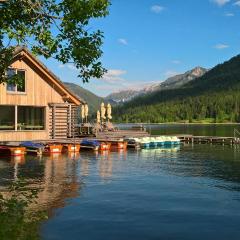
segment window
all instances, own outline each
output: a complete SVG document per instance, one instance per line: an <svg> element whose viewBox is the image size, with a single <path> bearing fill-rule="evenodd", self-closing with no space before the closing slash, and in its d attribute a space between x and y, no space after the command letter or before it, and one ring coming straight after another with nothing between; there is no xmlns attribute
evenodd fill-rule
<svg viewBox="0 0 240 240"><path fill-rule="evenodd" d="M45 108L43 107L18 106L17 105L16 112L17 115L15 115L15 106L11 106L4 105L0 106L0 131L3 130L14 130L16 129L20 131L23 130L23 131L28 130L45 130ZM15 121L17 121L17 125L15 129Z"/></svg>
<svg viewBox="0 0 240 240"><path fill-rule="evenodd" d="M0 130L14 130L15 128L15 107L13 106L0 106Z"/></svg>
<svg viewBox="0 0 240 240"><path fill-rule="evenodd" d="M20 130L44 130L44 114L44 108L42 107L36 107L22 106L18 106L18 118L17 129Z"/></svg>
<svg viewBox="0 0 240 240"><path fill-rule="evenodd" d="M19 84L17 85L13 83L8 83L7 86L7 91L12 92L21 92L19 93L23 92L24 94L25 90L25 83L26 79L25 72L24 70L13 69L11 68L7 70L7 75L10 80L14 75L18 74L17 75L19 78Z"/></svg>

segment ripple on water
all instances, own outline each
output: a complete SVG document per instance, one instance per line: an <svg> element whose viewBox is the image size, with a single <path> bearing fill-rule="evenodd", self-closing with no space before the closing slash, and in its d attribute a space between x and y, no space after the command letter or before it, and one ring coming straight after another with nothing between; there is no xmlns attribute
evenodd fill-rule
<svg viewBox="0 0 240 240"><path fill-rule="evenodd" d="M58 155L50 157L27 157L23 163L12 160L0 160L0 182L2 187L17 177L23 176L42 187L39 197L38 207L50 209L50 218L42 227L42 239L85 239L89 240L102 239L211 239L229 239L238 240L240 236L239 222L240 216L239 208L240 204L240 151L230 147L202 145L187 145L180 148L168 149L149 149L137 151L102 153L81 152L75 156L63 155Z"/></svg>

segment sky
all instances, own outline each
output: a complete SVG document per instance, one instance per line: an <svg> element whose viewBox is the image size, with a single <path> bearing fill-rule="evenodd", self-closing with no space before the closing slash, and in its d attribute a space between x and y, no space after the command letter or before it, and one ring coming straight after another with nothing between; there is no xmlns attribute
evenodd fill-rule
<svg viewBox="0 0 240 240"><path fill-rule="evenodd" d="M138 88L160 82L174 75L185 72L197 66L211 68L218 64L223 62L240 53L240 1L236 0L113 0L110 9L110 14L105 18L92 21L91 24L93 28L97 28L103 31L105 37L102 49L104 53L101 60L104 66L109 71L100 79L93 79L88 83L82 83L81 79L77 78L78 72L72 64L63 65L53 60L44 60L44 62L62 81L75 83L91 91L99 96L105 96L110 93L128 89Z"/></svg>

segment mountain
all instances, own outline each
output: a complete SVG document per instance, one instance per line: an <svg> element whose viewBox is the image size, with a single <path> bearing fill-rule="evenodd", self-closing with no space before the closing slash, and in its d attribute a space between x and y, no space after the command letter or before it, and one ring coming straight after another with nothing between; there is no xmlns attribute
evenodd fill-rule
<svg viewBox="0 0 240 240"><path fill-rule="evenodd" d="M139 96L126 103L119 106L114 111L115 120L122 122L180 122L178 121L187 122L201 121L210 122L240 122L240 54L230 60L218 65L199 77L192 79L192 74L185 73L184 83L181 86L177 85L179 80L177 76L164 82L159 90L151 92L147 94ZM202 73L200 69L195 69L194 74L198 76Z"/></svg>
<svg viewBox="0 0 240 240"><path fill-rule="evenodd" d="M187 73L177 75L169 78L165 81L160 84L158 89L156 90L160 90L176 88L183 86L185 84L190 82L199 77L203 76L208 70L204 68L200 67L197 67L191 70L186 72Z"/></svg>
<svg viewBox="0 0 240 240"><path fill-rule="evenodd" d="M135 90L122 90L124 91L115 92L117 93L112 93L105 98L107 100L111 100L117 103L120 103L125 102L130 100L138 95L139 95L139 91Z"/></svg>
<svg viewBox="0 0 240 240"><path fill-rule="evenodd" d="M99 108L100 110L100 105L103 101L104 103L104 99L83 88L76 84L72 83L64 82L64 85L71 91L81 99L82 99L88 103L90 114L91 114L95 113Z"/></svg>
<svg viewBox="0 0 240 240"><path fill-rule="evenodd" d="M201 67L197 67L185 73L181 74L171 77L166 80L162 82L153 84L143 88L139 90L125 90L110 94L105 98L108 100L110 99L118 103L123 103L131 100L136 97L140 95L146 94L160 90L176 88L180 87L185 84L195 79L204 75L207 71L207 69Z"/></svg>

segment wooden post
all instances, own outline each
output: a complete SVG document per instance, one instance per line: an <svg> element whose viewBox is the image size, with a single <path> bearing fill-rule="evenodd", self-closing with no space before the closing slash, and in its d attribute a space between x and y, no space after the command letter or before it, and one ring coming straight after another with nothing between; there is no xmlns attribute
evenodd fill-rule
<svg viewBox="0 0 240 240"><path fill-rule="evenodd" d="M18 117L18 107L19 106L15 105L15 131L19 130L17 129Z"/></svg>
<svg viewBox="0 0 240 240"><path fill-rule="evenodd" d="M68 109L68 137L72 137L72 108L71 104L69 104Z"/></svg>
<svg viewBox="0 0 240 240"><path fill-rule="evenodd" d="M56 107L57 106L53 105L52 110L52 138L55 139L56 130L55 121Z"/></svg>

